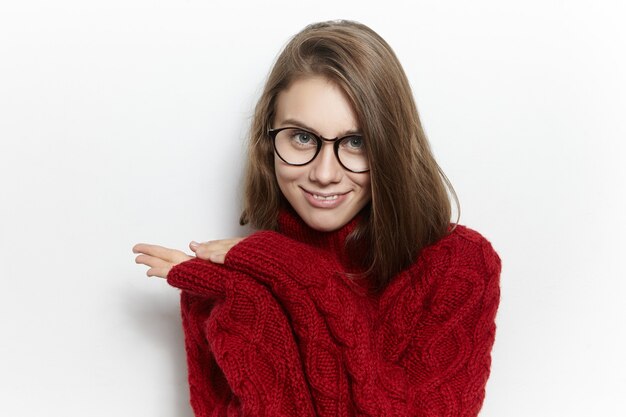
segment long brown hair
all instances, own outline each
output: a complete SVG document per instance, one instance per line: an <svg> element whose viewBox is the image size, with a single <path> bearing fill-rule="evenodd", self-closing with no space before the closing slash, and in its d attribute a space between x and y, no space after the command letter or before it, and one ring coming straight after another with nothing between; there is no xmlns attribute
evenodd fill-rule
<svg viewBox="0 0 626 417"><path fill-rule="evenodd" d="M453 188L434 159L422 127L407 77L390 46L373 30L360 23L342 20L317 23L308 26L292 38L279 56L270 73L256 107L250 131L247 166L245 175L243 209L240 221L242 225L249 223L256 229L276 230L278 213L282 198L274 170L274 150L266 132L272 127L277 96L295 80L309 76L324 76L341 88L351 102L364 137L370 165L372 201L366 208L362 224L352 234L347 244L359 242L358 246L367 250L363 259L374 288L383 288L400 271L414 262L421 249L443 237L450 229L451 205L447 190L456 198Z"/></svg>

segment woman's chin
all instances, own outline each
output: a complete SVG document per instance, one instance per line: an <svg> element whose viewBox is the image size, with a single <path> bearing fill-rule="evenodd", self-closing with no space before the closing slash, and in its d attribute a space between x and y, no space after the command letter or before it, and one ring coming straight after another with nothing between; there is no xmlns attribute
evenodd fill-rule
<svg viewBox="0 0 626 417"><path fill-rule="evenodd" d="M339 214L329 210L321 213L307 213L303 216L299 215L309 227L320 232L331 232L339 229L351 220L349 219L344 219Z"/></svg>

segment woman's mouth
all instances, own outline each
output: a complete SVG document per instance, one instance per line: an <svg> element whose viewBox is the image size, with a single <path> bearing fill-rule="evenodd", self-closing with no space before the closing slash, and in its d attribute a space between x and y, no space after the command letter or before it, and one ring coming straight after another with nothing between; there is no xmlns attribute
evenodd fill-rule
<svg viewBox="0 0 626 417"><path fill-rule="evenodd" d="M338 197L338 195L323 196L315 194L312 194L315 199L318 200L336 200Z"/></svg>
<svg viewBox="0 0 626 417"><path fill-rule="evenodd" d="M334 194L328 193L317 193L313 192L303 189L306 198L310 205L317 208L334 208L341 204L345 200L348 193L338 193Z"/></svg>

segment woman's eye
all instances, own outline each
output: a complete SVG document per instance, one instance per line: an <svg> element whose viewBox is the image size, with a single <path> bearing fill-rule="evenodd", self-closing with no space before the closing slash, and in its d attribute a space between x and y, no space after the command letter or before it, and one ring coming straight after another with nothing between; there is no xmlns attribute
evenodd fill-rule
<svg viewBox="0 0 626 417"><path fill-rule="evenodd" d="M350 148L355 150L360 149L363 147L363 138L358 136L355 136L348 139L347 143Z"/></svg>
<svg viewBox="0 0 626 417"><path fill-rule="evenodd" d="M296 142L297 144L302 145L311 145L316 143L316 140L314 136L307 132L295 132L292 136L292 140Z"/></svg>
<svg viewBox="0 0 626 417"><path fill-rule="evenodd" d="M311 139L310 135L309 135L305 133L300 133L296 135L296 140L297 140L302 143L308 143Z"/></svg>

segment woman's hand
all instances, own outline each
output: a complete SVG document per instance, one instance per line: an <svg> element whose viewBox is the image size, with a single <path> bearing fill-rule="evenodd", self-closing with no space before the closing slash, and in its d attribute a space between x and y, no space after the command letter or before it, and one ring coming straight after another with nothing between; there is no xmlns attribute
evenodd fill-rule
<svg viewBox="0 0 626 417"><path fill-rule="evenodd" d="M189 244L189 248L193 251L198 258L216 263L223 264L227 253L231 248L245 238L236 238L217 240L201 243L193 241Z"/></svg>
<svg viewBox="0 0 626 417"><path fill-rule="evenodd" d="M133 253L137 253L139 254L134 261L139 264L143 264L149 267L147 274L149 276L155 276L163 278L166 278L172 267L176 265L192 258L192 257L184 253L184 252L156 245L140 243L133 247Z"/></svg>
<svg viewBox="0 0 626 417"><path fill-rule="evenodd" d="M150 244L141 243L133 246L133 253L139 254L134 261L139 264L143 264L149 267L146 275L166 278L171 268L179 264L192 258L192 257L181 251ZM245 238L231 238L200 243L193 241L189 244L190 249L195 253L196 257L223 265L225 257L229 250Z"/></svg>

